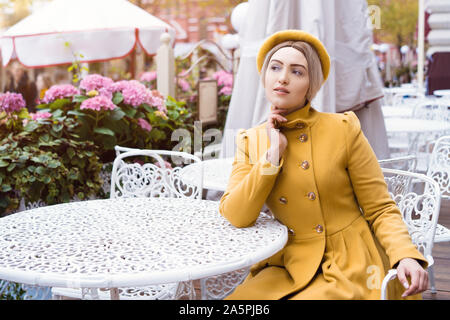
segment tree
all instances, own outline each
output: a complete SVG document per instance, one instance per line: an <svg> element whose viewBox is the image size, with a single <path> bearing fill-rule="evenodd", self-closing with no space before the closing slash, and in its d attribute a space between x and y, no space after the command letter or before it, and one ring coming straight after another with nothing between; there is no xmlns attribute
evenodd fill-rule
<svg viewBox="0 0 450 320"><path fill-rule="evenodd" d="M379 7L381 12L381 29L374 29L375 36L382 41L395 44L399 50L405 44L411 47L415 47L415 35L418 16L418 0L368 0L368 5L375 5Z"/></svg>
<svg viewBox="0 0 450 320"><path fill-rule="evenodd" d="M15 24L32 13L32 6L39 3L44 3L52 1L50 0L11 0L9 1L4 1L0 2L0 29L5 28L5 29Z"/></svg>

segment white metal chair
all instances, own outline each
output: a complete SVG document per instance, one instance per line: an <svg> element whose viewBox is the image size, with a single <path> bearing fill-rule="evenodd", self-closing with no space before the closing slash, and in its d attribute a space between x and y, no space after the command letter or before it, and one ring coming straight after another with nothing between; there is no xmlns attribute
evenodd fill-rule
<svg viewBox="0 0 450 320"><path fill-rule="evenodd" d="M400 210L403 220L407 226L410 235L413 242L422 253L429 263L428 270L432 294L436 292L433 266L434 262L432 252L439 213L441 195L440 194L439 185L432 179L422 174L403 171L394 169L382 168L390 195L396 203ZM390 269L382 282L381 291L381 299L385 300L387 296L387 288L388 282L396 278L398 270Z"/></svg>
<svg viewBox="0 0 450 320"><path fill-rule="evenodd" d="M184 165L192 161L201 162L198 157L182 152L162 150L149 150L135 149L116 146L116 157L114 161L111 177L111 185L110 198L129 197L187 197L201 200L203 179L202 166L199 166L199 173L196 180L189 183L182 181L179 174L181 166L172 167L172 164ZM194 292L193 287L188 288L183 284L172 283L145 287L119 288L119 298L125 300L152 299L172 299L183 294L193 296ZM68 288L52 288L53 299L58 299L64 297L68 298L109 300L111 296L107 290L98 290L94 288L80 290Z"/></svg>
<svg viewBox="0 0 450 320"><path fill-rule="evenodd" d="M381 167L386 168L401 170L412 172L415 172L416 167L417 163L417 159L415 155L407 155L405 156L397 157L386 159L378 160L378 164L379 163Z"/></svg>
<svg viewBox="0 0 450 320"><path fill-rule="evenodd" d="M446 200L450 200L450 136L444 136L435 141L433 150L431 154L429 167L427 172L427 176L431 178L438 183L439 187L440 187L441 197ZM435 242L445 242L450 241L450 229L442 225L438 224L437 227L435 239Z"/></svg>

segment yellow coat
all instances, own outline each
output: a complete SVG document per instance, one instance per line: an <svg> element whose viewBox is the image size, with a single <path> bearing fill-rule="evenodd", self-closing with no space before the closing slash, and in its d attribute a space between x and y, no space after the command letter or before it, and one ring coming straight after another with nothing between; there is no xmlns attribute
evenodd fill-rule
<svg viewBox="0 0 450 320"><path fill-rule="evenodd" d="M288 145L278 167L265 160L265 154L270 145L264 124L247 130L242 130L236 138L237 149L229 182L227 189L220 201L220 213L236 227L249 227L255 222L264 204L269 208L276 218L290 229L288 242L283 249L271 257L253 266L247 278L227 299L380 299L381 282L388 269L392 268L403 258L409 257L418 259L423 267L427 266L426 260L413 244L395 202L391 199L375 154L361 130L359 121L353 112L335 114L318 112L309 105L286 116L289 122L282 124L281 130L287 137ZM392 299L400 299L404 289L397 279L389 288L388 297ZM407 298L421 299L421 294Z"/></svg>

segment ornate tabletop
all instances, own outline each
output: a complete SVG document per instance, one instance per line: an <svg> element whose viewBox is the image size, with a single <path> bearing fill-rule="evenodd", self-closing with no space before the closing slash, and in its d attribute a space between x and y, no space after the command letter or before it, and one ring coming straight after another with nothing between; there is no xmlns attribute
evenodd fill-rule
<svg viewBox="0 0 450 320"><path fill-rule="evenodd" d="M115 199L82 201L43 207L17 213L0 219L0 279L41 286L77 288L112 288L132 286L142 286L198 279L247 267L272 255L284 247L287 240L287 228L265 214L261 214L255 224L248 228L236 228L220 215L218 208L219 202L181 198L120 198Z"/></svg>

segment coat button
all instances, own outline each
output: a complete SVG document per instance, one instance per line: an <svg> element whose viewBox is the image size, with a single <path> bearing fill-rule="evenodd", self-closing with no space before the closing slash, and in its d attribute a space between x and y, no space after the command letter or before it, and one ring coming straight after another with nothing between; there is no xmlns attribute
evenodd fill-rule
<svg viewBox="0 0 450 320"><path fill-rule="evenodd" d="M302 142L306 142L308 139L308 138L307 134L302 134L299 136L299 140Z"/></svg>
<svg viewBox="0 0 450 320"><path fill-rule="evenodd" d="M300 166L301 166L302 169L306 170L310 167L309 162L305 160L305 161L302 162Z"/></svg>
<svg viewBox="0 0 450 320"><path fill-rule="evenodd" d="M280 197L279 200L279 202L283 204L287 204L288 201L287 200L285 197Z"/></svg>
<svg viewBox="0 0 450 320"><path fill-rule="evenodd" d="M295 231L289 228L288 230L288 234L294 236L295 236Z"/></svg>
<svg viewBox="0 0 450 320"><path fill-rule="evenodd" d="M309 200L315 200L316 198L316 196L314 192L309 192L308 195L307 194Z"/></svg>
<svg viewBox="0 0 450 320"><path fill-rule="evenodd" d="M324 229L322 225L318 224L315 229L317 233L322 233Z"/></svg>
<svg viewBox="0 0 450 320"><path fill-rule="evenodd" d="M302 129L306 127L306 124L301 122L298 123L294 126L299 129Z"/></svg>

